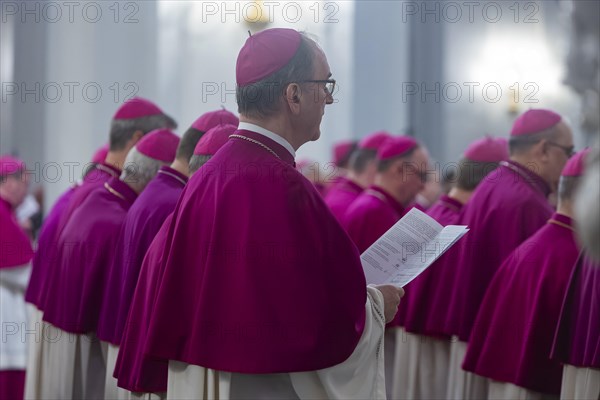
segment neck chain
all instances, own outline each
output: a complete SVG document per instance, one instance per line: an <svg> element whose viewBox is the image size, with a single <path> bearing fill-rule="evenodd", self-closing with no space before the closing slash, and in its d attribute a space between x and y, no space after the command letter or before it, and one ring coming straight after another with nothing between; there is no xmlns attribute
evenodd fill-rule
<svg viewBox="0 0 600 400"><path fill-rule="evenodd" d="M519 168L505 161L502 161L498 164L500 165L508 168L520 175L526 182L533 186L536 186L541 192L545 194L545 191L538 182L538 181L533 178L534 177L529 176Z"/></svg>
<svg viewBox="0 0 600 400"><path fill-rule="evenodd" d="M111 193L121 199L126 201L126 199L123 195L119 193L111 187L108 183L109 182L105 182L104 185L105 188Z"/></svg>
<svg viewBox="0 0 600 400"><path fill-rule="evenodd" d="M281 157L274 151L266 145L258 141L241 135L233 134L228 137L230 138L236 138L245 140L260 146L261 147L268 151L272 154L279 159L281 159Z"/></svg>
<svg viewBox="0 0 600 400"><path fill-rule="evenodd" d="M183 179L176 175L167 171L161 170L159 170L158 173L164 174L169 176L175 179L181 183L184 187L186 184L186 183Z"/></svg>

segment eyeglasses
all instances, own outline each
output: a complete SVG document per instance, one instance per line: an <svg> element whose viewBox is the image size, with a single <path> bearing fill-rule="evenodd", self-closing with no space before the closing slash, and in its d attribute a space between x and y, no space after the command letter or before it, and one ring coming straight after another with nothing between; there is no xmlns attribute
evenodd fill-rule
<svg viewBox="0 0 600 400"><path fill-rule="evenodd" d="M325 85L325 89L329 95L333 95L334 93L335 88L336 84L336 80L334 79L329 79L325 80L305 80L300 82L303 83L324 83Z"/></svg>
<svg viewBox="0 0 600 400"><path fill-rule="evenodd" d="M547 141L548 144L559 148L565 153L568 158L570 158L575 154L574 147L575 146L563 146L551 141Z"/></svg>

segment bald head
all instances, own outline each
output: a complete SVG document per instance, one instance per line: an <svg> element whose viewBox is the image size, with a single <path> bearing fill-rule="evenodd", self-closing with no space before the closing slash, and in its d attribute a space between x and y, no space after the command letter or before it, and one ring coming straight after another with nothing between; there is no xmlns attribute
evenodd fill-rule
<svg viewBox="0 0 600 400"><path fill-rule="evenodd" d="M509 140L509 150L511 156L527 154L529 152L542 141L560 142L572 140L572 133L570 127L563 121L562 121L552 127L539 132L527 135L515 136L511 136Z"/></svg>
<svg viewBox="0 0 600 400"><path fill-rule="evenodd" d="M402 205L407 206L414 200L418 193L424 189L427 178L427 171L429 162L427 152L423 146L417 146L401 155L378 162L377 173L374 183L384 189L394 197Z"/></svg>
<svg viewBox="0 0 600 400"><path fill-rule="evenodd" d="M510 154L511 160L515 161L525 166L530 169L544 180L555 193L558 187L558 183L562 170L569 158L573 153L573 135L569 126L563 120L554 126L541 132L520 136L512 136L509 141Z"/></svg>

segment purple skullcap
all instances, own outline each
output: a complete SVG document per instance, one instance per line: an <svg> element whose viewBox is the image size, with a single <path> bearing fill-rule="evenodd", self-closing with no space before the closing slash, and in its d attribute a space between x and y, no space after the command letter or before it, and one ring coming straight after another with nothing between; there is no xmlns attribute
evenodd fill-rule
<svg viewBox="0 0 600 400"><path fill-rule="evenodd" d="M472 142L464 152L464 157L475 162L497 162L509 160L508 140L504 138L494 138L489 136Z"/></svg>
<svg viewBox="0 0 600 400"><path fill-rule="evenodd" d="M336 165L339 165L342 161L348 157L350 152L352 151L355 146L355 141L349 140L344 140L346 141L341 141L335 144L333 150L334 160L333 160Z"/></svg>
<svg viewBox="0 0 600 400"><path fill-rule="evenodd" d="M561 176L568 177L578 177L583 175L585 170L585 159L591 150L590 148L586 148L572 156L567 162L565 166L562 171Z"/></svg>
<svg viewBox="0 0 600 400"><path fill-rule="evenodd" d="M361 149L378 150L386 140L393 137L389 132L385 131L378 131L368 135L359 141L358 146Z"/></svg>
<svg viewBox="0 0 600 400"><path fill-rule="evenodd" d="M249 37L240 51L237 59L236 70L236 82L239 87L243 87L260 81L281 69L291 60L296 53L301 43L301 34L294 29L274 28L259 32Z"/></svg>
<svg viewBox="0 0 600 400"><path fill-rule="evenodd" d="M113 117L113 119L134 119L143 117L148 116L164 114L162 110L155 104L149 100L139 97L135 97L126 101L117 111Z"/></svg>
<svg viewBox="0 0 600 400"><path fill-rule="evenodd" d="M5 176L13 174L24 171L26 168L25 163L20 159L16 157L9 155L4 155L0 157L0 176Z"/></svg>
<svg viewBox="0 0 600 400"><path fill-rule="evenodd" d="M229 124L237 126L239 124L239 120L234 114L229 111L225 109L221 109L214 111L208 112L199 117L192 125L191 127L197 130L205 133L215 126L220 125L224 125Z"/></svg>
<svg viewBox="0 0 600 400"><path fill-rule="evenodd" d="M390 138L384 142L382 146L378 149L377 158L380 160L385 160L404 155L404 154L418 146L419 144L415 139L409 136L399 136Z"/></svg>
<svg viewBox="0 0 600 400"><path fill-rule="evenodd" d="M150 132L143 137L135 146L140 153L150 158L168 163L171 163L175 159L176 151L180 141L179 137L171 131L167 129L159 129Z"/></svg>
<svg viewBox="0 0 600 400"><path fill-rule="evenodd" d="M237 129L237 125L227 124L219 125L212 128L205 133L198 142L194 150L194 155L214 155L228 140L230 135L234 133Z"/></svg>
<svg viewBox="0 0 600 400"><path fill-rule="evenodd" d="M517 118L513 125L510 136L520 136L538 133L557 125L562 119L560 115L550 110L542 109L530 109Z"/></svg>

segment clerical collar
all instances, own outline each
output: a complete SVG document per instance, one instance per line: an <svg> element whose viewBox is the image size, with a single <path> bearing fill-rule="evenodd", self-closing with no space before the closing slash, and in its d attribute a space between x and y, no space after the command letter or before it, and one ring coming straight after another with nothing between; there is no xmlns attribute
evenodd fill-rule
<svg viewBox="0 0 600 400"><path fill-rule="evenodd" d="M524 178L524 181L535 187L542 192L542 194L546 197L553 191L548 184L538 175L518 162L511 160L507 161L501 161L499 164L513 171L519 175Z"/></svg>
<svg viewBox="0 0 600 400"><path fill-rule="evenodd" d="M138 195L131 187L124 182L117 178L112 178L104 183L104 188L110 193L116 197L130 204L134 202Z"/></svg>
<svg viewBox="0 0 600 400"><path fill-rule="evenodd" d="M574 232L573 222L572 218L569 217L565 215L558 213L555 212L548 222L550 224L552 224L557 225L570 230Z"/></svg>
<svg viewBox="0 0 600 400"><path fill-rule="evenodd" d="M183 186L185 186L188 180L188 177L176 170L168 166L163 166L158 172L158 174L162 174L163 176L168 177L173 180L178 182Z"/></svg>
<svg viewBox="0 0 600 400"><path fill-rule="evenodd" d="M275 133L257 125L246 122L240 122L238 128L240 130L245 130L254 132L263 135L285 148L292 156L295 160L296 154L294 149L288 141L281 136Z"/></svg>
<svg viewBox="0 0 600 400"><path fill-rule="evenodd" d="M111 165L104 162L95 165L95 168L108 174L113 177L118 177L120 176L122 171L119 169Z"/></svg>

